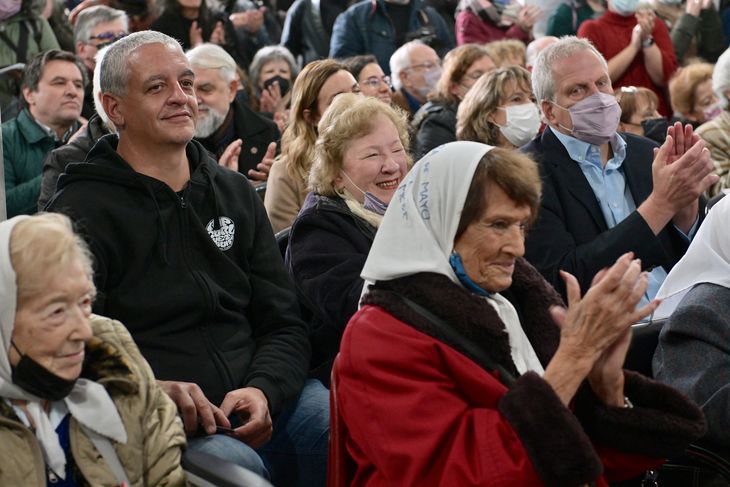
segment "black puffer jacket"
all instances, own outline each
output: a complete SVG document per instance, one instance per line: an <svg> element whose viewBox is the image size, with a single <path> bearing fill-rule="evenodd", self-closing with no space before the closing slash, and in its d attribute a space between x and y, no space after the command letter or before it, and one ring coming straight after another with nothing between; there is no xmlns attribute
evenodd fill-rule
<svg viewBox="0 0 730 487"><path fill-rule="evenodd" d="M434 102L427 102L416 114L412 123L412 130L415 135L412 149L414 160L418 160L426 154L432 149L446 143L456 141L457 109L459 105L453 104L445 104Z"/></svg>
<svg viewBox="0 0 730 487"><path fill-rule="evenodd" d="M300 300L311 314L309 335L312 346L312 363L313 374L328 384L332 362L339 349L341 337L347 323L357 309L363 285L360 275L374 238L376 230L373 226L353 214L342 199L310 193L292 226L286 261L289 272L295 283Z"/></svg>

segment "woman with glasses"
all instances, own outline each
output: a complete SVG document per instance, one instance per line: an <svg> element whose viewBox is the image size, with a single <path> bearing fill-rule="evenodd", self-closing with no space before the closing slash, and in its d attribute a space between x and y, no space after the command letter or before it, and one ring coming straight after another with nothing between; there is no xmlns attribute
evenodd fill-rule
<svg viewBox="0 0 730 487"><path fill-rule="evenodd" d="M466 140L485 143L500 147L512 149L524 145L538 134L541 123L540 115L531 86L531 75L527 70L519 66L511 66L498 69L481 78L469 92L461 103L457 114L456 135L458 140Z"/></svg>
<svg viewBox="0 0 730 487"><path fill-rule="evenodd" d="M467 44L451 50L444 58L442 73L434 91L429 96L429 100L416 114L412 123L412 132L416 134L413 146L414 157L419 158L432 149L445 143L456 141L456 116L458 105L470 89L483 74L495 69L495 65L484 47L474 44Z"/></svg>
<svg viewBox="0 0 730 487"><path fill-rule="evenodd" d="M356 79L363 95L377 98L389 104L392 102L392 86L390 76L385 75L377 60L374 55L360 55L342 60L343 65Z"/></svg>

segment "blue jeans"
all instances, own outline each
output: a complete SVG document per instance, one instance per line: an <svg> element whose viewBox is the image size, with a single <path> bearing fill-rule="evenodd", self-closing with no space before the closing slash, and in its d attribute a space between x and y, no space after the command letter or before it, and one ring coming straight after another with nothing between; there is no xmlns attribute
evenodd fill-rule
<svg viewBox="0 0 730 487"><path fill-rule="evenodd" d="M277 487L324 487L326 483L327 454L329 434L329 392L318 380L308 379L296 403L285 409L273 420L273 431L271 440L258 449L254 449L239 440L220 434L197 438L189 439L188 448L215 456L240 465L269 480Z"/></svg>

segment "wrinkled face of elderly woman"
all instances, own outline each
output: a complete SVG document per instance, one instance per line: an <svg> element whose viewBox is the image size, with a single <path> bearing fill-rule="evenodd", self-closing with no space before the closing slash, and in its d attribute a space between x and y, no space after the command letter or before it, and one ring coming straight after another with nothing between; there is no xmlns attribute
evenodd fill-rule
<svg viewBox="0 0 730 487"><path fill-rule="evenodd" d="M407 156L395 124L385 115L380 114L373 123L373 130L368 134L354 140L350 143L344 154L341 175L335 179L335 187L347 189L350 194L362 203L366 192L370 193L387 205L407 171Z"/></svg>
<svg viewBox="0 0 730 487"><path fill-rule="evenodd" d="M19 363L22 353L55 375L66 380L76 380L81 373L84 357L85 344L92 336L89 317L91 313L93 286L86 273L80 259L76 258L60 268L47 282L47 286L44 292L18 302L12 338L15 348L11 344L8 355L10 363L14 368Z"/></svg>
<svg viewBox="0 0 730 487"><path fill-rule="evenodd" d="M511 285L516 259L524 255L524 247L525 229L530 220L531 212L529 205L519 205L513 200L497 185L491 182L486 185L486 210L470 224L454 243L454 249L461 257L467 276L487 292L501 292Z"/></svg>

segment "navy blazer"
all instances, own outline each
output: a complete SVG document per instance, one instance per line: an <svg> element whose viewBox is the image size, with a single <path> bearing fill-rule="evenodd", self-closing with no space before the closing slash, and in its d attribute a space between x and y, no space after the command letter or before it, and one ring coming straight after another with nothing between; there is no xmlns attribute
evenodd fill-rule
<svg viewBox="0 0 730 487"><path fill-rule="evenodd" d="M583 292L589 288L593 277L603 268L611 265L623 254L631 250L641 260L643 269L648 270L660 265L668 272L688 248L688 242L671 223L656 236L637 210L609 230L595 194L577 162L573 161L563 145L551 130L547 129L520 150L532 156L538 164L543 184L541 206L535 223L528 233L526 240L526 257L561 294L565 295L565 287L558 271L565 270L576 276ZM637 208L651 194L653 150L658 144L643 137L623 133L619 135L627 142L626 157L621 168Z"/></svg>

